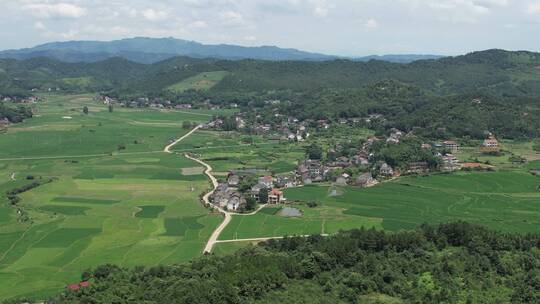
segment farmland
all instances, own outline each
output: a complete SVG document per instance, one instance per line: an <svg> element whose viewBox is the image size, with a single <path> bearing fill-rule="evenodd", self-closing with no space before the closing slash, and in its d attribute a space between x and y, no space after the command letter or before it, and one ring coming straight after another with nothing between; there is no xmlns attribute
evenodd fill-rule
<svg viewBox="0 0 540 304"><path fill-rule="evenodd" d="M21 200L12 208L7 197L0 197L0 280L0 298L27 296L41 298L56 293L69 283L77 281L82 271L100 264L109 263L125 266L168 264L186 262L200 255L211 234L223 218L199 204L199 195L210 187L200 164L182 156L182 152L193 151L201 159L212 166L216 175L221 176L234 169L257 169L262 173L286 173L294 170L298 160L305 158L304 143L282 142L234 132L199 130L172 148L172 154L162 152L164 146L187 133L182 127L182 121L204 122L225 111L199 110L174 111L170 110L115 108L113 113L87 95L69 96L46 95L46 102L36 105L36 117L14 126L0 136L0 194L36 183L36 187L16 195ZM336 188L328 184L315 185L286 189L285 196L302 215L298 217L284 217L278 214L281 207L267 207L253 215L235 215L219 237L219 241L312 234L333 234L339 231L363 227L394 231L413 228L425 221L432 224L457 220L464 220L507 232L539 232L540 180L526 170L540 168L540 163L512 164L506 156L481 156L481 161L489 161L498 167L496 172L476 172L403 177L366 189L345 186ZM230 253L253 242L217 243L214 254L221 255ZM529 143L506 142L505 146L519 154L531 153ZM458 156L464 160L477 157L473 150L464 149ZM372 135L368 130L360 129L354 136ZM89 112L86 116L81 109L87 105ZM334 139L329 135L321 141Z"/></svg>
<svg viewBox="0 0 540 304"><path fill-rule="evenodd" d="M185 79L178 83L168 87L167 90L174 91L172 92L180 93L190 89L195 90L207 90L211 88L221 81L224 77L228 75L229 73L225 71L215 71L209 72L201 73L195 76Z"/></svg>
<svg viewBox="0 0 540 304"><path fill-rule="evenodd" d="M280 216L274 210L267 208L253 216L234 216L233 220L220 236L220 240L268 237L288 235L325 234L332 234L342 230L362 227L397 231L403 229L411 229L425 222L433 224L461 220L484 225L497 230L516 233L539 232L540 202L539 179L528 173L522 171L444 174L434 176L418 177L406 177L368 189L349 187L340 188L340 196L330 196L330 186L318 185L287 189L284 195L291 201L305 202L314 201L319 205L313 209L301 204L294 205L302 211L302 217L288 218ZM230 249L230 245L219 244L224 248Z"/></svg>
<svg viewBox="0 0 540 304"><path fill-rule="evenodd" d="M359 216L381 220L381 228L392 231L412 228L424 222L437 223L459 220L464 220L507 232L539 232L540 204L540 179L522 170L479 173L466 173L444 174L422 177L405 177L367 189L361 189L350 187L342 188L342 196L328 197L328 186L312 186L287 190L286 195L290 200L307 201L316 201L324 206L342 209L344 215Z"/></svg>
<svg viewBox="0 0 540 304"><path fill-rule="evenodd" d="M260 136L247 136L234 132L226 132L198 131L198 135L186 139L181 145L175 147L176 151L184 151L187 149L195 152L200 155L202 159L213 167L215 172L226 172L230 170L246 168L257 169L279 173L289 172L294 170L299 159L304 158L304 151L302 145L293 143L274 141L264 139Z"/></svg>
<svg viewBox="0 0 540 304"><path fill-rule="evenodd" d="M10 207L6 197L0 197L0 282L0 298L28 296L40 298L56 293L69 283L76 282L85 269L104 263L112 263L125 266L167 264L187 261L199 255L212 231L221 220L220 216L212 214L199 203L199 195L210 186L198 164L179 155L161 152L169 139L177 138L186 133L181 127L182 121L203 122L216 112L194 110L179 112L115 108L112 113L86 96L56 96L50 95L45 103L37 105L37 116L13 127L0 137L0 193L38 182L42 185L17 195L21 199L16 208ZM89 115L82 114L83 105L89 106Z"/></svg>

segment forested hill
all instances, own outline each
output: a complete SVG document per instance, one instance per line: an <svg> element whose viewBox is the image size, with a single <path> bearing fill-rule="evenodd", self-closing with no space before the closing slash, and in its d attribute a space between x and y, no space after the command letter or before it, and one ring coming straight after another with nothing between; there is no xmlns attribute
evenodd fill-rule
<svg viewBox="0 0 540 304"><path fill-rule="evenodd" d="M247 58L265 60L331 60L337 57L322 54L307 52L289 48L281 48L274 46L266 46L250 47L226 44L210 45L197 42L171 38L155 38L137 37L112 41L73 41L48 43L27 49L0 51L0 58L28 59L43 56L69 62L93 62L112 57L120 57L144 63L152 63L176 56L188 56L196 58L217 58L235 60Z"/></svg>
<svg viewBox="0 0 540 304"><path fill-rule="evenodd" d="M490 50L436 60L422 60L407 64L402 64L379 61L360 62L345 60L323 61L324 62L243 60L237 61L176 57L150 65L135 63L119 57L93 63L67 63L45 58L37 58L20 61L9 59L0 60L0 95L27 95L37 91L57 90L70 93L87 92L106 94L127 101L142 97L163 101L199 103L207 100L215 104L235 103L251 111L255 107L264 107L264 101L271 99L287 101L280 106L284 113L306 119L357 117L376 113L384 115L384 120L368 127L377 130L386 130L395 127L408 132L412 130L430 137L436 137L438 130L448 130L437 136L482 138L487 131L508 138L540 137L540 53L512 52L500 50Z"/></svg>
<svg viewBox="0 0 540 304"><path fill-rule="evenodd" d="M184 265L126 269L105 265L82 274L81 280L90 284L75 292L67 291L54 299L52 303L190 303L232 304L237 303L360 303L373 304L424 303L540 303L540 235L506 235L462 222L432 226L423 225L415 231L392 234L374 230L354 230L327 237L291 238L269 241L260 246L244 249L232 255L223 257L209 256Z"/></svg>
<svg viewBox="0 0 540 304"><path fill-rule="evenodd" d="M528 52L510 52L499 50L490 50L456 57L433 60L422 60L407 64L401 64L379 61L359 62L344 60L317 62L295 61L278 62L250 60L233 61L210 59L197 59L185 57L176 57L150 65L138 64L119 58L112 58L105 61L93 63L67 63L45 58L37 58L19 61L10 59L0 60L0 92L9 90L54 87L72 91L113 90L133 94L157 93L187 78L203 72L224 71L229 73L211 89L217 92L250 92L274 90L287 90L304 91L322 88L343 89L356 88L385 79L392 79L416 86L436 94L450 94L476 90L486 90L508 96L523 95L535 96L540 94L540 54Z"/></svg>
<svg viewBox="0 0 540 304"><path fill-rule="evenodd" d="M51 58L66 62L95 62L114 57L119 57L141 63L154 63L177 56L189 56L195 58L214 58L234 60L249 59L254 59L275 61L292 60L318 61L333 60L339 57L335 56L309 52L288 48L283 48L272 46L248 47L228 44L210 45L197 42L171 38L152 38L138 37L112 41L77 41L53 42L25 49L0 51L0 58L9 58L22 60L39 57ZM389 55L358 57L350 58L359 61L368 61L374 59L392 62L407 63L422 59L437 59L444 56L432 55L402 54L400 55Z"/></svg>

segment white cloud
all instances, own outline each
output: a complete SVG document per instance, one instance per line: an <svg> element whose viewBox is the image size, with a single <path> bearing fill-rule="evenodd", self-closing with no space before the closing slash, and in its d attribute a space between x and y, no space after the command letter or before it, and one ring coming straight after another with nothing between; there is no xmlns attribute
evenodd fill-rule
<svg viewBox="0 0 540 304"><path fill-rule="evenodd" d="M193 28L206 28L208 25L205 21L201 20L197 20L193 22L189 25Z"/></svg>
<svg viewBox="0 0 540 304"><path fill-rule="evenodd" d="M327 17L328 13L328 9L325 7L321 6L317 6L314 8L314 12L315 16L325 18L323 17Z"/></svg>
<svg viewBox="0 0 540 304"><path fill-rule="evenodd" d="M220 20L221 18L223 24L231 26L238 26L243 25L246 23L242 14L238 12L230 10L229 11L225 11L220 13Z"/></svg>
<svg viewBox="0 0 540 304"><path fill-rule="evenodd" d="M532 14L540 14L540 2L536 3L531 3L527 8L527 13Z"/></svg>
<svg viewBox="0 0 540 304"><path fill-rule="evenodd" d="M40 30L46 30L46 26L42 23L44 22L38 21L34 23L34 28Z"/></svg>
<svg viewBox="0 0 540 304"><path fill-rule="evenodd" d="M317 17L321 18L325 18L328 16L329 12L329 6L326 0L308 0L308 3L312 5L313 7L313 14ZM295 4L293 5L299 5L297 4L299 3Z"/></svg>
<svg viewBox="0 0 540 304"><path fill-rule="evenodd" d="M378 27L379 26L378 22L374 19L370 19L366 21L364 25L365 25L366 29L367 28L373 29Z"/></svg>
<svg viewBox="0 0 540 304"><path fill-rule="evenodd" d="M143 17L147 20L152 21L160 21L164 20L168 18L168 13L164 11L162 11L151 9L146 9L141 12L141 13Z"/></svg>
<svg viewBox="0 0 540 304"><path fill-rule="evenodd" d="M485 7L498 6L506 6L509 4L509 0L476 0L471 2L475 3L476 5L487 6Z"/></svg>
<svg viewBox="0 0 540 304"><path fill-rule="evenodd" d="M86 8L78 6L73 4L67 3L47 3L29 3L22 6L22 9L28 11L33 15L42 18L79 18L85 16L87 12Z"/></svg>
<svg viewBox="0 0 540 304"><path fill-rule="evenodd" d="M78 30L72 29L70 31L57 33L56 32L48 31L42 34L42 36L51 39L62 39L60 40L72 39L77 38L80 33Z"/></svg>
<svg viewBox="0 0 540 304"><path fill-rule="evenodd" d="M209 43L234 43L275 45L328 53L351 55L366 55L372 53L403 52L426 52L448 54L457 54L473 50L495 48L540 50L540 40L536 39L540 15L540 0L0 0L0 10L3 14L0 23L1 48L27 47L48 41L59 39L109 40L137 36L163 37L169 36ZM11 34L12 27L17 29L17 34ZM362 42L356 45L350 37ZM397 45L406 41L407 45Z"/></svg>

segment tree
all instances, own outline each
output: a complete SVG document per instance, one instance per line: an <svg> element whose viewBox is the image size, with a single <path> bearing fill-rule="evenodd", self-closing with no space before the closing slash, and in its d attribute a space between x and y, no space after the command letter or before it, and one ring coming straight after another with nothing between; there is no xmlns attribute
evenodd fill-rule
<svg viewBox="0 0 540 304"><path fill-rule="evenodd" d="M192 123L189 121L183 121L182 126L183 129L190 129L192 127Z"/></svg>
<svg viewBox="0 0 540 304"><path fill-rule="evenodd" d="M308 158L314 160L318 160L322 159L323 150L322 149L318 144L314 143L312 144L306 148L306 153Z"/></svg>
<svg viewBox="0 0 540 304"><path fill-rule="evenodd" d="M108 109L109 113L112 113L113 111L113 105L111 104L109 104Z"/></svg>
<svg viewBox="0 0 540 304"><path fill-rule="evenodd" d="M236 121L234 117L225 117L221 120L223 120L223 124L222 127L224 131L233 131L237 129L237 126Z"/></svg>
<svg viewBox="0 0 540 304"><path fill-rule="evenodd" d="M86 116L89 112L89 110L87 106L84 106L83 108L83 112Z"/></svg>
<svg viewBox="0 0 540 304"><path fill-rule="evenodd" d="M246 210L248 211L255 210L257 204L256 200L252 197L248 197L246 200Z"/></svg>
<svg viewBox="0 0 540 304"><path fill-rule="evenodd" d="M259 202L263 204L264 204L268 202L268 196L269 190L266 188L262 188L259 192Z"/></svg>
<svg viewBox="0 0 540 304"><path fill-rule="evenodd" d="M535 144L533 146L533 150L537 152L540 152L540 140L539 142L535 142Z"/></svg>

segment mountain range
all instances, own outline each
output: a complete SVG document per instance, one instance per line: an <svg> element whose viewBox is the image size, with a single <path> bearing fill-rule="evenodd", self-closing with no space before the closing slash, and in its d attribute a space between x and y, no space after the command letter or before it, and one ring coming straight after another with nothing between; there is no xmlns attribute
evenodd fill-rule
<svg viewBox="0 0 540 304"><path fill-rule="evenodd" d="M281 48L274 46L266 46L250 47L226 44L212 45L172 38L150 38L139 37L112 41L74 41L45 43L32 48L0 51L0 58L8 58L21 60L42 57L55 59L66 62L96 62L115 57L119 57L139 63L150 64L178 56L185 56L195 58L209 58L233 60L250 59L277 61L325 61L345 58L357 61L379 60L391 62L406 63L423 59L437 59L444 56L432 55L417 55L413 54L403 55L390 55L359 57L349 58L308 52L290 48Z"/></svg>

